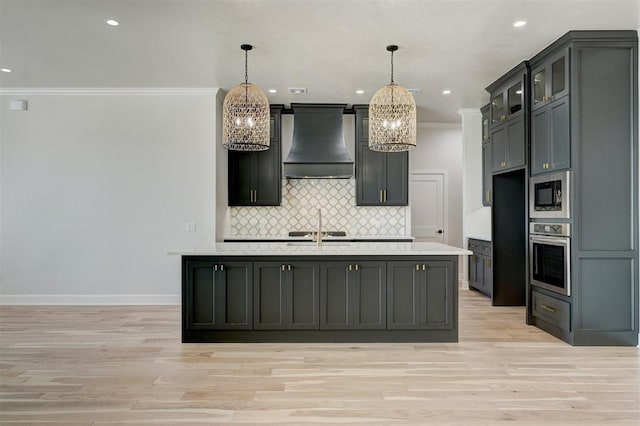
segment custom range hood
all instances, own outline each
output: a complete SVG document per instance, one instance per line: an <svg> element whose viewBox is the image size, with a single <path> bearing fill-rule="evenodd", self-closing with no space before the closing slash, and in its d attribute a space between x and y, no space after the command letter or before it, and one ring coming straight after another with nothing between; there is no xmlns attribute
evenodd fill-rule
<svg viewBox="0 0 640 426"><path fill-rule="evenodd" d="M353 176L353 162L346 149L343 133L343 115L346 104L291 104L294 115L294 127L292 145L284 164L284 176L288 178L349 178Z"/></svg>

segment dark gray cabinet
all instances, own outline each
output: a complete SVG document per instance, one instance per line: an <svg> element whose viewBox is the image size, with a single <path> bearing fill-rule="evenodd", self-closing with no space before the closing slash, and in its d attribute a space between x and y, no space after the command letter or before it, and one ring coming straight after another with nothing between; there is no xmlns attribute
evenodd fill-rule
<svg viewBox="0 0 640 426"><path fill-rule="evenodd" d="M368 106L354 106L356 118L356 204L362 206L408 206L408 152L390 153L383 153L370 150L368 146Z"/></svg>
<svg viewBox="0 0 640 426"><path fill-rule="evenodd" d="M532 111L531 116L531 175L570 168L570 98L566 96Z"/></svg>
<svg viewBox="0 0 640 426"><path fill-rule="evenodd" d="M520 116L519 118L509 121L496 128L492 129L491 134L492 169L493 173L507 171L525 166L525 136L524 119Z"/></svg>
<svg viewBox="0 0 640 426"><path fill-rule="evenodd" d="M454 287L454 272L452 263L445 261L392 261L387 263L387 329L451 329L454 323L452 302Z"/></svg>
<svg viewBox="0 0 640 426"><path fill-rule="evenodd" d="M321 263L320 276L320 329L386 329L386 261L367 261L353 260L351 261L330 261Z"/></svg>
<svg viewBox="0 0 640 426"><path fill-rule="evenodd" d="M527 132L526 122L526 91L529 66L527 61L522 62L486 88L490 95L490 113L489 131L491 147L491 169L494 174L514 170L524 167L526 163Z"/></svg>
<svg viewBox="0 0 640 426"><path fill-rule="evenodd" d="M491 206L492 188L492 155L490 135L489 131L490 111L490 105L488 104L481 108L482 118L481 117L482 129L482 165L483 187L483 191L482 206Z"/></svg>
<svg viewBox="0 0 640 426"><path fill-rule="evenodd" d="M531 105L533 110L542 107L567 95L570 89L569 80L569 71L570 49L566 48L559 51L542 60L531 67Z"/></svg>
<svg viewBox="0 0 640 426"><path fill-rule="evenodd" d="M192 261L187 263L184 271L187 275L187 286L183 301L186 305L188 328L196 330L243 330L252 328L252 273L251 262L237 262L225 260L215 260L211 261Z"/></svg>
<svg viewBox="0 0 640 426"><path fill-rule="evenodd" d="M468 249L474 253L468 258L469 266L469 286L481 292L489 297L492 297L493 289L493 278L492 255L491 242L482 240L473 239L469 239L468 244Z"/></svg>
<svg viewBox="0 0 640 426"><path fill-rule="evenodd" d="M548 332L574 345L637 345L639 324L638 243L638 202L637 198L638 162L638 37L637 31L570 31L531 59L533 95L531 100L532 138L531 142L532 174L565 168L570 170L571 214L569 220L572 235L569 256L570 279L568 296L537 287L530 282L527 321Z"/></svg>
<svg viewBox="0 0 640 426"><path fill-rule="evenodd" d="M332 255L323 256L303 255L284 258L267 254L263 256L234 256L182 255L182 342L454 342L458 340L457 283L458 256L382 255L356 257Z"/></svg>
<svg viewBox="0 0 640 426"><path fill-rule="evenodd" d="M318 297L319 285L319 262L272 262L254 262L254 329L261 330L294 329L318 329L319 325Z"/></svg>
<svg viewBox="0 0 640 426"><path fill-rule="evenodd" d="M282 174L281 165L282 161L281 154L281 127L280 120L282 107L271 105L270 147L267 151L251 152L228 151L228 206L278 206L281 202L281 184Z"/></svg>

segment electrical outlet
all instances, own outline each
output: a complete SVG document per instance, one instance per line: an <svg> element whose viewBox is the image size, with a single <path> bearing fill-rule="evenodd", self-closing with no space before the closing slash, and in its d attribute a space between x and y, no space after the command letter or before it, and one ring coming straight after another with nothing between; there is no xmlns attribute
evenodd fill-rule
<svg viewBox="0 0 640 426"><path fill-rule="evenodd" d="M194 222L187 222L186 225L186 231L189 232L195 232L196 230L196 223Z"/></svg>

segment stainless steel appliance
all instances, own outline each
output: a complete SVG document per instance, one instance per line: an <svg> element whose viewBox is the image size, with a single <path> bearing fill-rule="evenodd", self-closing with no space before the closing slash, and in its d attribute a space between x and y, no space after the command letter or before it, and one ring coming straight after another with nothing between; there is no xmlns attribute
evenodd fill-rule
<svg viewBox="0 0 640 426"><path fill-rule="evenodd" d="M530 218L570 218L569 194L570 184L570 171L553 173L532 177L530 181L530 193L529 198L530 214Z"/></svg>
<svg viewBox="0 0 640 426"><path fill-rule="evenodd" d="M557 293L570 296L570 223L530 223L529 251L530 255L530 279L531 285L538 286Z"/></svg>

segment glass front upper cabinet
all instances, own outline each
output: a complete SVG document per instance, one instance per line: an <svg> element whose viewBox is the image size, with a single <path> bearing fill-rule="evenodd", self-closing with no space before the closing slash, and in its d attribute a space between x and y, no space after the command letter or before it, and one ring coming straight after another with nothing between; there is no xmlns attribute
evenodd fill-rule
<svg viewBox="0 0 640 426"><path fill-rule="evenodd" d="M492 124L500 123L506 119L504 95L501 91L499 94L491 98L491 120Z"/></svg>
<svg viewBox="0 0 640 426"><path fill-rule="evenodd" d="M489 105L487 105L481 109L482 115L482 142L485 143L489 141Z"/></svg>
<svg viewBox="0 0 640 426"><path fill-rule="evenodd" d="M523 93L521 81L516 84L511 86L510 86L507 92L507 102L508 106L507 115L510 116L514 115L518 113L522 110L523 104Z"/></svg>
<svg viewBox="0 0 640 426"><path fill-rule="evenodd" d="M521 81L517 81L516 83L509 84L506 89L499 92L491 98L491 124L494 125L507 120L512 117L521 113L523 109L523 86Z"/></svg>
<svg viewBox="0 0 640 426"><path fill-rule="evenodd" d="M534 109L561 98L569 93L569 48L560 52L534 69L532 73L532 108Z"/></svg>

